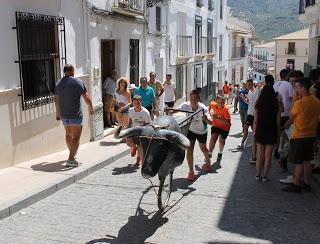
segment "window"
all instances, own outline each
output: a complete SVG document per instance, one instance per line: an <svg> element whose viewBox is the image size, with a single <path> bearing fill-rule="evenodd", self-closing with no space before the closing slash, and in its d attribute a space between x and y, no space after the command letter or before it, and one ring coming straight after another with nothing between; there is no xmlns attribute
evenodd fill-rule
<svg viewBox="0 0 320 244"><path fill-rule="evenodd" d="M60 17L20 12L16 12L16 23L17 37L20 73L22 105L23 110L25 110L44 105L55 101L55 82L61 78L61 68L66 62L65 30L64 27L64 18Z"/></svg>
<svg viewBox="0 0 320 244"><path fill-rule="evenodd" d="M200 88L201 90L203 83L203 76L202 71L203 67L202 64L198 64L194 66L194 85L195 89L199 89Z"/></svg>
<svg viewBox="0 0 320 244"><path fill-rule="evenodd" d="M195 53L198 54L201 52L202 45L201 41L202 33L202 18L200 16L196 16L195 21Z"/></svg>
<svg viewBox="0 0 320 244"><path fill-rule="evenodd" d="M183 97L184 85L184 71L183 66L177 66L176 69L176 89L177 99L179 99Z"/></svg>
<svg viewBox="0 0 320 244"><path fill-rule="evenodd" d="M244 67L242 64L240 67L240 81L242 82L244 79Z"/></svg>
<svg viewBox="0 0 320 244"><path fill-rule="evenodd" d="M130 51L130 83L134 83L135 85L139 85L139 39L130 39L129 47Z"/></svg>
<svg viewBox="0 0 320 244"><path fill-rule="evenodd" d="M215 99L216 95L216 86L215 88L216 83L213 82L213 63L211 62L210 61L207 65L207 85L208 87L207 92L207 96L208 100L211 100Z"/></svg>
<svg viewBox="0 0 320 244"><path fill-rule="evenodd" d="M156 30L160 32L161 30L161 7L157 6L156 7Z"/></svg>
<svg viewBox="0 0 320 244"><path fill-rule="evenodd" d="M223 19L223 0L220 0L220 19Z"/></svg>
<svg viewBox="0 0 320 244"><path fill-rule="evenodd" d="M213 0L208 0L208 10L212 11L213 9L214 11L214 4Z"/></svg>
<svg viewBox="0 0 320 244"><path fill-rule="evenodd" d="M320 40L318 43L318 51L317 60L317 64L320 68Z"/></svg>
<svg viewBox="0 0 320 244"><path fill-rule="evenodd" d="M295 68L295 60L293 59L289 59L287 60L286 69L290 70L294 70Z"/></svg>
<svg viewBox="0 0 320 244"><path fill-rule="evenodd" d="M232 68L232 83L235 83L236 77L236 69L234 68Z"/></svg>
<svg viewBox="0 0 320 244"><path fill-rule="evenodd" d="M296 42L289 42L288 44L288 48L286 54L296 54L295 43Z"/></svg>
<svg viewBox="0 0 320 244"><path fill-rule="evenodd" d="M212 19L208 19L207 22L207 52L208 54L213 53L213 23Z"/></svg>
<svg viewBox="0 0 320 244"><path fill-rule="evenodd" d="M223 35L219 35L219 61L222 61L223 52L222 54L223 50Z"/></svg>

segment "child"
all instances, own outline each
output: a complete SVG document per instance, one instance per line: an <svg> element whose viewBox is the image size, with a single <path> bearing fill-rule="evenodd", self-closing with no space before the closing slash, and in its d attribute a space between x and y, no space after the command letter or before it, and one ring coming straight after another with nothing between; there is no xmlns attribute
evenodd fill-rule
<svg viewBox="0 0 320 244"><path fill-rule="evenodd" d="M225 141L229 133L230 127L231 125L230 120L231 122L231 117L227 105L225 105L225 99L222 95L218 95L215 102L211 102L210 106L210 110L209 112L212 119L211 136L211 137L209 145L209 153L210 159L215 146L215 145L219 137L219 152L217 157L217 161L220 162L222 158L222 155L225 144Z"/></svg>
<svg viewBox="0 0 320 244"><path fill-rule="evenodd" d="M142 107L142 100L141 96L137 95L136 94L133 98L133 105L134 106L129 109L129 118L131 126L131 127L138 126L144 126L150 123L151 121L150 113L149 112L146 108ZM135 157L138 148L138 154L136 162L136 166L138 166L139 167L142 163L142 149L140 144L139 141L135 141L133 137L128 137L127 140L127 145L132 148L131 149L131 157Z"/></svg>
<svg viewBox="0 0 320 244"><path fill-rule="evenodd" d="M200 98L199 91L193 89L190 93L190 101L182 104L176 109L192 112L191 113L197 112L203 109L204 110L204 114L200 112L193 118L186 137L190 140L190 147L187 151L187 158L189 169L189 173L187 179L189 181L195 181L195 175L193 167L193 163L194 159L193 156L194 148L196 140L198 141L201 150L205 158L205 161L203 165L203 169L207 172L211 172L211 167L208 149L207 149L206 145L207 137L207 132L204 120L207 122L207 117L203 115L207 113L207 108L204 104L200 103Z"/></svg>

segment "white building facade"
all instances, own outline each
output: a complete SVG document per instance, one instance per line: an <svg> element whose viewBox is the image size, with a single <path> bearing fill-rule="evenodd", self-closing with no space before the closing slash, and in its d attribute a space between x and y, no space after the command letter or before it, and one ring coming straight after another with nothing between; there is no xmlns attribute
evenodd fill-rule
<svg viewBox="0 0 320 244"><path fill-rule="evenodd" d="M114 69L137 85L140 77L149 75L149 71L155 71L159 80L163 81L166 73L171 73L176 84L179 103L186 100L191 89L200 89L204 103L215 98L218 81L223 82L226 76L226 58L228 54L228 34L225 23L228 10L225 0L216 1L210 0L201 1L197 0L187 1L182 0L168 1L120 0L57 0L48 1L32 0L12 0L2 2L1 7L0 40L4 46L0 60L1 64L0 95L1 140L0 169L65 149L65 132L61 123L55 120L55 84L62 76L62 69L65 63L74 64L77 76L84 81L92 99L95 111L93 116L89 117L86 107L83 102L84 119L81 143L102 138L104 132L103 109L103 82Z"/></svg>
<svg viewBox="0 0 320 244"><path fill-rule="evenodd" d="M251 25L246 22L234 17L228 16L227 22L228 40L228 53L226 63L226 77L225 81L232 84L239 84L246 81L250 77L249 70L250 66L251 44L253 28Z"/></svg>
<svg viewBox="0 0 320 244"><path fill-rule="evenodd" d="M60 122L56 121L54 100L55 94L55 82L62 77L62 68L65 63L73 63L76 70L76 75L86 83L89 93L92 94L93 88L91 81L89 59L88 53L84 51L80 52L76 50L87 50L86 35L86 17L83 13L85 6L82 1L72 0L62 0L42 1L24 0L1 1L0 18L0 41L3 47L0 62L1 77L0 82L0 111L1 125L0 132L1 136L0 145L1 150L0 159L0 169L25 161L65 149L65 131ZM90 126L90 122L85 105L84 112L83 134L80 142L88 142L92 136Z"/></svg>
<svg viewBox="0 0 320 244"><path fill-rule="evenodd" d="M264 79L265 75L270 74L274 76L275 76L274 69L275 71L275 42L268 42L270 43L261 44L253 47L252 55L253 67L253 79L256 81L260 82L264 81Z"/></svg>
<svg viewBox="0 0 320 244"><path fill-rule="evenodd" d="M275 56L275 70L276 78L279 79L279 74L282 69L295 70L299 70L304 71L304 64L308 62L309 46L308 36L309 34L309 29L304 29L302 30L274 38L275 43L276 43L275 47L276 51Z"/></svg>
<svg viewBox="0 0 320 244"><path fill-rule="evenodd" d="M308 75L310 70L317 67L320 68L320 0L300 0L299 19L300 21L309 26L309 46L308 44L309 51L308 60L305 64L304 69L305 74Z"/></svg>

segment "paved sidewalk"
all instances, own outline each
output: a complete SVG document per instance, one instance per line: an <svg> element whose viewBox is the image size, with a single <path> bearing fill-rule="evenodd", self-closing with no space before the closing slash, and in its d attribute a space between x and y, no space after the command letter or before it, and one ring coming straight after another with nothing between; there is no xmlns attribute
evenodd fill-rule
<svg viewBox="0 0 320 244"><path fill-rule="evenodd" d="M67 150L39 158L4 169L0 171L0 185L2 186L0 190L0 219L7 217L12 214L67 186L101 168L128 154L129 150L125 143L120 143L111 136L105 137L101 140L84 144L80 146L77 156L80 166L77 168L66 168L65 163L68 154Z"/></svg>
<svg viewBox="0 0 320 244"><path fill-rule="evenodd" d="M121 143L112 136L115 131L115 127L105 131L105 137L99 141L91 142L81 145L77 155L77 159L80 164L78 168L66 168L65 161L68 155L67 150L18 164L0 171L0 185L2 186L0 190L0 219L5 218L18 211L52 194L98 170L128 154L130 150L125 143ZM184 116L181 112L173 116L178 120Z"/></svg>

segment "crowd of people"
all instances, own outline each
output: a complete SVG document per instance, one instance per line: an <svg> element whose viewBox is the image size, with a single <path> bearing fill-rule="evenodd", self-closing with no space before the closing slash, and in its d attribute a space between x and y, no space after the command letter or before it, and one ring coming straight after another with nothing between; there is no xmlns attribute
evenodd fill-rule
<svg viewBox="0 0 320 244"><path fill-rule="evenodd" d="M243 150L248 134L248 128L251 127L253 132L252 147L252 157L250 162L256 165L256 180L259 181L267 182L272 158L279 160L280 167L284 170L288 170L288 166L292 165L289 170L293 173L285 179L281 179L280 182L289 185L282 190L289 192L301 192L301 190L311 191L310 185L312 173L320 173L319 157L320 135L320 69L311 70L309 77L304 77L303 72L296 70L290 71L284 68L280 73L280 80L275 82L274 77L270 75L266 76L263 86L258 89L253 87L253 81L249 79L238 92L237 99L234 106L236 112L239 104L239 111L243 128L243 134L242 141L238 148ZM310 161L315 162L312 166ZM318 160L313 161L316 157Z"/></svg>
<svg viewBox="0 0 320 244"><path fill-rule="evenodd" d="M273 75L266 75L263 84L256 84L252 79L248 79L241 87L235 85L231 86L226 82L221 93L207 106L202 103L199 90L190 91L189 100L174 108L176 101L176 90L171 74L167 74L164 82L157 81L155 72L150 72L149 79L145 77L140 78L139 86L131 85L126 78L118 76L118 72L114 70L111 76L106 79L103 85L104 91L104 116L107 126L118 124L119 130L134 126L145 126L160 115L160 97L164 95L165 113L170 115L177 111L183 111L187 114L196 113L185 136L190 140L190 146L187 150L187 160L189 168L187 180L194 181L196 176L194 169L194 149L197 140L204 159L202 169L206 172L210 172L212 167L211 160L216 143L218 143L217 163L221 161L225 144L231 127L231 116L228 108L233 104L233 114L239 112L242 127L240 132L242 136L238 149L244 149L248 140L250 127L252 132L251 158L249 162L256 165L255 180L265 182L269 181L269 174L272 158L279 160L280 167L284 170L288 170L292 173L285 179L281 179L280 183L290 184L282 190L289 192L299 192L303 190L310 191L312 173L320 173L319 153L320 141L320 69L311 70L309 77L305 77L301 71L283 69L280 73L280 80L275 82ZM67 166L77 166L75 155L79 145L79 139L81 134L82 114L79 100L82 95L89 107L89 112L93 113L92 103L81 80L73 78L74 69L71 65L67 65L64 70L66 75L57 84L57 119L61 119L66 129L66 139L70 153ZM131 157L137 156L136 165L140 166L143 162L143 154L139 141L134 138L126 138L124 142L131 148ZM207 148L208 130L209 124L211 134ZM73 99L69 96L72 89L72 93ZM312 160L318 157L317 161ZM311 165L311 161L316 163Z"/></svg>

